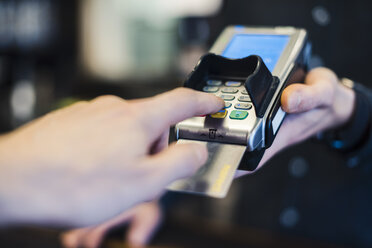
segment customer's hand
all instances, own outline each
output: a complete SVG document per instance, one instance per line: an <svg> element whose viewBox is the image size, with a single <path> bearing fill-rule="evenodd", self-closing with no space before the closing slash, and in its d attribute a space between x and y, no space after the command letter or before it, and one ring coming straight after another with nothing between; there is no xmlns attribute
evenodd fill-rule
<svg viewBox="0 0 372 248"><path fill-rule="evenodd" d="M91 227L76 229L63 233L61 240L63 245L67 248L95 248L100 246L105 236L111 229L129 222L129 225L124 242L127 243L131 247L140 247L147 244L160 224L162 215L157 201L144 203L124 212L117 217L100 225Z"/></svg>
<svg viewBox="0 0 372 248"><path fill-rule="evenodd" d="M0 138L0 223L13 223L20 222L52 224L91 225L103 222L144 201L152 200L161 193L166 186L176 179L192 175L207 159L207 148L196 144L172 145L162 150L167 145L169 126L189 117L217 112L224 106L223 100L213 95L182 88L150 98L128 101L112 96L99 97L89 102L81 102L49 114L11 133Z"/></svg>
<svg viewBox="0 0 372 248"><path fill-rule="evenodd" d="M288 113L271 147L265 151L264 156L259 164L258 169L274 155L285 148L305 140L321 131L337 127L343 125L351 118L354 107L355 95L354 91L340 84L335 73L328 69L324 68L317 68L310 71L307 75L305 80L305 84L293 84L287 87L283 92L281 98L282 108ZM246 172L239 172L238 175L248 174Z"/></svg>

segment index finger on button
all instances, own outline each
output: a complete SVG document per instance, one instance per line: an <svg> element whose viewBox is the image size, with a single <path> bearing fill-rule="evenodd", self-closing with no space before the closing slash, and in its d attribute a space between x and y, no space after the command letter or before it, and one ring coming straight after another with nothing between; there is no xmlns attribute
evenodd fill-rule
<svg viewBox="0 0 372 248"><path fill-rule="evenodd" d="M214 113L220 110L224 107L224 101L220 98L212 94L197 91L185 88L177 88L177 89L167 92L137 103L144 113L145 113L143 121L151 126L151 130L161 133L172 125L191 117Z"/></svg>

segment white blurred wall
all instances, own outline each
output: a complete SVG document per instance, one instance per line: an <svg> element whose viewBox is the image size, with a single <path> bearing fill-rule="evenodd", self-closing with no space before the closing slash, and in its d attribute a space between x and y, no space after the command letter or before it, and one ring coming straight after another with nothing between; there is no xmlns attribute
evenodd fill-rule
<svg viewBox="0 0 372 248"><path fill-rule="evenodd" d="M145 82L150 78L160 78L173 69L176 64L178 48L177 43L177 34L178 22L180 18L190 16L208 16L217 13L222 4L222 0L104 0L83 0L81 5L80 40L81 62L86 72L93 76L112 81L121 82L125 79L141 79Z"/></svg>

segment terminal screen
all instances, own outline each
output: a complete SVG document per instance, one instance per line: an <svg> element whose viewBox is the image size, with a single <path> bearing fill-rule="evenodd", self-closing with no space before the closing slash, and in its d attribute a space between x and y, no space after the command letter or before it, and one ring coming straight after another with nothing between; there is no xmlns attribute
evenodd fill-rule
<svg viewBox="0 0 372 248"><path fill-rule="evenodd" d="M233 58L233 59L246 57L250 55L257 55L261 56L261 57L268 68L271 72L273 70L279 58L287 44L289 40L289 36L285 35L272 35L250 34L236 34L227 46L222 55L229 58Z"/></svg>

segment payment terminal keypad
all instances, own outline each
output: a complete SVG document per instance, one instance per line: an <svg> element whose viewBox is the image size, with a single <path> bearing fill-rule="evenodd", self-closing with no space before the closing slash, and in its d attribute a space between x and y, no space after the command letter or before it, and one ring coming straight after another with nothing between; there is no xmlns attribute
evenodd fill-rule
<svg viewBox="0 0 372 248"><path fill-rule="evenodd" d="M222 93L234 94L238 92L238 89L234 88L224 88L220 91L222 91Z"/></svg>
<svg viewBox="0 0 372 248"><path fill-rule="evenodd" d="M244 95L248 95L248 93L246 89L245 88L241 90L241 93Z"/></svg>
<svg viewBox="0 0 372 248"><path fill-rule="evenodd" d="M221 98L226 101L231 101L235 99L235 96L231 95L220 95Z"/></svg>
<svg viewBox="0 0 372 248"><path fill-rule="evenodd" d="M243 96L239 96L238 101L243 102L251 102L251 100L249 96L247 95L241 95Z"/></svg>
<svg viewBox="0 0 372 248"><path fill-rule="evenodd" d="M212 118L217 118L221 119L225 118L227 114L227 110L225 109L223 109L218 112L211 115Z"/></svg>
<svg viewBox="0 0 372 248"><path fill-rule="evenodd" d="M252 104L250 103L236 103L234 106L235 109L246 110L248 110L252 108Z"/></svg>
<svg viewBox="0 0 372 248"><path fill-rule="evenodd" d="M249 95L245 87L242 82L238 81L232 81L212 80L208 80L203 88L204 92L212 93L220 97L225 100L225 105L224 109L216 113L210 115L210 117L217 119L223 119L227 117L235 121L240 121L246 119L249 114L249 112L254 111L252 103Z"/></svg>
<svg viewBox="0 0 372 248"><path fill-rule="evenodd" d="M248 112L247 111L233 110L230 115L230 118L233 119L242 120L246 118L248 116Z"/></svg>

